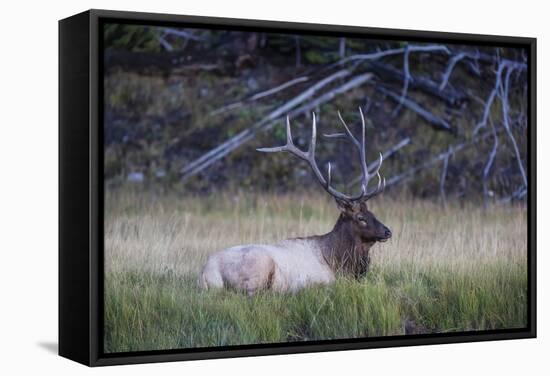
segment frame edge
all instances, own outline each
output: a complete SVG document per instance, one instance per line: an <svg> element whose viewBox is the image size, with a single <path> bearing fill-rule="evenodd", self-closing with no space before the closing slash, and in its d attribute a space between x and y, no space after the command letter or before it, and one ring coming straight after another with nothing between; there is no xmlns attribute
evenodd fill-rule
<svg viewBox="0 0 550 376"><path fill-rule="evenodd" d="M90 283L89 258L94 249L90 249L88 228L90 221L87 197L90 189L88 176L89 164L88 144L89 140L89 127L88 122L90 111L88 103L89 93L89 11L61 20L58 24L59 52L59 95L58 99L59 111L59 245L58 253L59 273L58 292L59 325L58 329L59 355L86 365L90 364L90 351L89 312L94 306L90 306L89 293Z"/></svg>

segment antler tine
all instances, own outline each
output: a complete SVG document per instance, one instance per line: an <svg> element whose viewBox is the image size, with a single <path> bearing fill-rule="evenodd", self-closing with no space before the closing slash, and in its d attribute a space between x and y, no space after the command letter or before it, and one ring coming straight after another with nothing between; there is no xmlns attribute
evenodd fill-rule
<svg viewBox="0 0 550 376"><path fill-rule="evenodd" d="M287 142L285 146L266 148L258 148L257 150L261 152L273 153L274 152L288 152L307 162L310 166L314 174L324 189L331 195L336 198L344 200L353 200L357 198L348 196L338 191L330 186L331 180L331 167L329 163L328 180L325 179L318 167L315 159L316 137L317 133L316 124L316 118L313 112L312 133L311 142L307 152L302 151L295 146L292 140L290 124L289 119L287 115L287 122L286 126L287 134Z"/></svg>
<svg viewBox="0 0 550 376"><path fill-rule="evenodd" d="M360 200L362 202L366 201L370 199L383 191L384 191L386 184L386 179L381 177L379 173L377 173L378 180L378 184L376 189L375 189L371 192L363 196Z"/></svg>
<svg viewBox="0 0 550 376"><path fill-rule="evenodd" d="M382 154L380 154L380 159L376 168L373 172L369 172L366 157L366 124L363 111L361 107L359 107L361 122L361 142L359 142L355 136L354 137L349 128L343 119L339 111L338 112L338 116L346 131L348 137L356 147L358 149L360 160L362 176L361 185L361 194L352 198L355 200L365 201L381 191L382 180L379 173L383 160ZM377 188L370 192L368 189L369 182L374 175L378 175L379 180ZM337 134L335 135L329 135L329 137L335 138L339 138L343 136L343 134Z"/></svg>
<svg viewBox="0 0 550 376"><path fill-rule="evenodd" d="M367 194L368 188L368 184L371 177L369 173L366 158L366 141L365 143L366 135L366 125L363 113L361 107L359 107L360 117L361 117L362 133L362 140L360 150L360 156L361 168L363 176L362 190L364 194Z"/></svg>
<svg viewBox="0 0 550 376"><path fill-rule="evenodd" d="M346 131L346 134L340 134L326 135L324 136L335 138L346 137L358 148L361 160L361 168L363 176L361 191L358 195L352 196L346 195L331 187L331 178L332 167L329 161L327 168L327 179L325 179L318 166L315 157L317 131L315 114L313 112L311 141L307 153L299 149L293 144L289 117L287 115L286 124L287 141L284 146L265 148L258 148L257 151L270 153L277 152L288 152L307 162L310 166L315 176L324 189L333 197L342 200L350 202L357 201L365 201L377 194L385 188L385 179L382 180L379 172L383 159L382 153L380 156L380 160L373 174L369 174L366 159L366 149L365 142L366 134L364 116L360 108L362 123L362 135L361 144L353 135L338 110L338 115ZM378 177L378 184L377 188L368 193L368 184L370 179L375 173Z"/></svg>
<svg viewBox="0 0 550 376"><path fill-rule="evenodd" d="M286 120L286 124L287 140L287 145L293 145L291 130L290 122L289 117L287 114Z"/></svg>
<svg viewBox="0 0 550 376"><path fill-rule="evenodd" d="M314 160L316 144L316 136L317 132L316 123L316 117L314 111L312 114L313 119L312 122L312 133L311 140L308 151L308 154L311 159Z"/></svg>
<svg viewBox="0 0 550 376"><path fill-rule="evenodd" d="M339 109L337 112L338 116L344 127L346 131L346 133L351 142L358 148L359 148L360 150L361 146L359 142L352 133L348 127L346 123L343 119L341 115ZM334 135L330 135L327 137L337 137ZM341 137L339 133L338 137Z"/></svg>
<svg viewBox="0 0 550 376"><path fill-rule="evenodd" d="M338 191L330 186L331 180L331 167L330 162L328 168L328 177L326 181L317 165L315 158L316 138L317 133L316 122L316 117L314 111L312 114L312 133L311 140L306 157L306 161L309 163L312 170L314 174L320 183L327 192L334 197L342 199L348 200L351 198Z"/></svg>
<svg viewBox="0 0 550 376"><path fill-rule="evenodd" d="M270 153L279 152L284 152L282 151L288 152L302 159L307 161L308 157L306 153L298 149L293 142L289 118L287 115L286 124L286 128L287 140L286 145L278 147L264 148L260 148L256 149L257 151Z"/></svg>
<svg viewBox="0 0 550 376"><path fill-rule="evenodd" d="M381 167L382 163L384 159L382 153L379 153L379 161L377 165L375 170L369 173L370 176L372 176L378 173Z"/></svg>
<svg viewBox="0 0 550 376"><path fill-rule="evenodd" d="M378 178L378 183L377 187L375 191L376 191L380 190L382 181L381 176L379 172L376 173L378 174L376 174ZM384 181L385 183L385 178Z"/></svg>
<svg viewBox="0 0 550 376"><path fill-rule="evenodd" d="M358 150L360 158L361 168L362 173L361 194L353 198L359 200L365 195L367 195L368 188L368 184L371 176L368 171L368 168L366 160L366 125L363 113L361 108L359 107L360 114L361 118L362 126L361 142L353 135L343 118L338 110L338 116L344 127L347 135L350 140L355 146ZM334 134L333 136L335 139L336 137Z"/></svg>

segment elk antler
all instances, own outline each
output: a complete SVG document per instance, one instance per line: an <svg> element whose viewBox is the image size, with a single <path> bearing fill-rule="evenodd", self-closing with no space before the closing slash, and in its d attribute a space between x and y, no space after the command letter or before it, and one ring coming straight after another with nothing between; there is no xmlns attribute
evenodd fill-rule
<svg viewBox="0 0 550 376"><path fill-rule="evenodd" d="M343 125L346 132L345 134L340 133L338 134L323 135L328 138L345 138L347 137L358 150L360 158L362 175L362 182L361 187L363 196L358 200L365 201L373 197L382 191L385 187L385 177L383 180L379 173L383 159L381 152L379 158L379 162L374 170L370 174L368 170L366 158L366 126L364 116L360 106L359 109L362 125L362 139L360 143L354 135L353 135L343 118L338 110L338 116ZM369 180L374 176L378 176L378 184L376 188L369 192L368 189Z"/></svg>
<svg viewBox="0 0 550 376"><path fill-rule="evenodd" d="M365 122L362 110L359 107L362 121L362 143L355 138L342 118L339 111L338 115L347 133L325 135L325 137L332 138L338 138L347 137L358 149L361 161L362 178L361 191L359 194L352 196L347 195L338 191L331 186L331 166L330 161L328 164L326 180L317 165L315 158L316 136L317 130L315 113L313 113L312 132L311 142L307 152L302 151L295 146L292 139L289 117L287 115L286 124L287 142L285 146L266 148L259 148L258 151L271 153L274 152L288 152L307 162L323 188L332 196L337 199L352 202L356 201L363 202L373 197L384 189L385 185L385 180L380 177L379 170L383 161L383 157L381 153L379 162L375 170L371 173L369 173L366 160L365 135ZM369 181L375 174L378 178L378 186L369 192L368 187Z"/></svg>

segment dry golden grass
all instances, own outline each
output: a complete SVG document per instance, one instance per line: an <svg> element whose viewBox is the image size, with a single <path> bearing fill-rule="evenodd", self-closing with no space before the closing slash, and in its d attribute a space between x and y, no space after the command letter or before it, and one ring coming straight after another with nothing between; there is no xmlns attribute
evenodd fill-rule
<svg viewBox="0 0 550 376"><path fill-rule="evenodd" d="M338 216L338 211L332 201L321 195L264 195L251 197L245 194L223 194L206 198L188 198L121 192L106 196L105 246L106 270L110 272L145 269L151 272L162 272L169 270L180 276L196 275L209 254L236 244L277 242L286 238L326 233L331 230ZM424 268L436 266L446 266L465 270L497 262L526 262L526 209L521 206L499 206L484 210L479 206L469 205L461 208L455 205L445 209L436 203L425 201L379 199L370 206L371 211L393 231L393 238L388 242L373 247L373 263L383 267L398 267L403 264Z"/></svg>

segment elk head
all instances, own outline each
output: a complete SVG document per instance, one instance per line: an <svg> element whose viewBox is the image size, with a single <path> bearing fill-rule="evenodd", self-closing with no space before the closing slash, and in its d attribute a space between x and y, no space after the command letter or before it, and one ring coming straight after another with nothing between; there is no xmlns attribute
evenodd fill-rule
<svg viewBox="0 0 550 376"><path fill-rule="evenodd" d="M340 202L337 198L336 200L341 213L340 221L344 222L348 222L348 226L351 230L351 232L358 241L356 242L370 244L378 241L383 242L387 241L392 235L390 229L380 222L368 208L366 202L359 202L350 204L347 202Z"/></svg>
<svg viewBox="0 0 550 376"><path fill-rule="evenodd" d="M294 146L288 115L286 123L287 141L285 146L256 149L261 152L288 152L307 162L310 166L315 176L321 185L335 200L341 213L338 223L345 223L347 228L351 232L350 236L362 243L372 244L377 241L387 241L391 236L391 231L377 219L372 212L368 210L367 201L383 191L385 184L385 179L381 178L379 171L383 160L382 153L376 165L369 168L366 159L365 137L366 129L365 120L361 108L359 108L362 125L362 136L360 142L352 133L338 111L338 115L346 132L326 135L327 138L343 138L349 141L357 150L360 158L361 170L361 191L355 195L348 195L340 192L331 186L331 163L327 164L327 177L325 178L317 165L315 158L316 138L317 134L315 112L313 115L311 140L307 153ZM374 176L379 180L376 187L369 189L369 183Z"/></svg>

